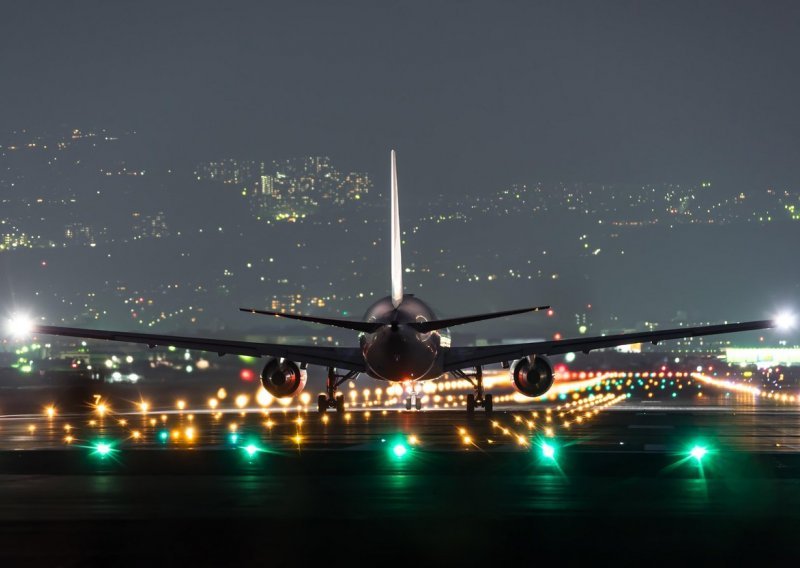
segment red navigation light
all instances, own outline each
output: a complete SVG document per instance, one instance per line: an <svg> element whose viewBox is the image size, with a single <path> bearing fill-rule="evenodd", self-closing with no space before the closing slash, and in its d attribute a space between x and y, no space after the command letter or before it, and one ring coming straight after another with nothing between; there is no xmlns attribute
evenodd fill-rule
<svg viewBox="0 0 800 568"><path fill-rule="evenodd" d="M245 368L240 371L240 376L241 380L246 381L253 381L254 379L254 373L251 369Z"/></svg>
<svg viewBox="0 0 800 568"><path fill-rule="evenodd" d="M552 309L548 309L547 311L547 315L548 317L552 317L554 314L554 310Z"/></svg>

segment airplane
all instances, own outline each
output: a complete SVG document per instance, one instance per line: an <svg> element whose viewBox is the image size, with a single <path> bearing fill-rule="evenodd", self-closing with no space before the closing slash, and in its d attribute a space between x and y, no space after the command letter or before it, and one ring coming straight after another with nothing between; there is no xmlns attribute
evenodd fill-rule
<svg viewBox="0 0 800 568"><path fill-rule="evenodd" d="M443 319L438 319L430 306L413 294L405 293L403 287L396 154L392 149L390 179L390 256L391 286L389 295L378 300L368 308L362 320L353 320L292 314L242 307L241 311L327 325L359 332L359 347L341 347L288 345L119 331L108 331L44 325L29 325L30 333L147 344L150 348L168 346L226 354L268 358L259 378L265 390L278 399L299 395L306 383L308 364L327 367L326 393L318 396L318 411L323 413L332 408L340 413L344 412L344 399L338 391L339 386L363 373L375 379L392 383L417 383L436 379L448 374L470 381L475 391L467 396L466 411L472 414L480 406L487 412L493 411L493 395L485 392L482 371L485 366L498 363L508 370L514 387L522 394L531 397L543 396L553 386L555 375L548 356L580 351L586 354L593 350L645 342L657 343L667 340L773 328L780 322L776 319L600 336L484 346L451 346L449 327L473 322L550 309L547 305ZM405 401L406 410L421 409L421 398L415 390Z"/></svg>

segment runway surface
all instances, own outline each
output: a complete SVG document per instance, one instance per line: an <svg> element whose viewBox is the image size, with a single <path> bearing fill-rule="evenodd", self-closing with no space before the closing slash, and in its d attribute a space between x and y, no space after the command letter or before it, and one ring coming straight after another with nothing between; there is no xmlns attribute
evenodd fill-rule
<svg viewBox="0 0 800 568"><path fill-rule="evenodd" d="M467 549L472 560L488 559L505 547L546 557L626 550L635 555L659 549L662 560L688 553L735 557L739 547L759 542L762 558L779 557L776 546L790 543L800 523L800 408L797 403L703 383L694 378L677 382L653 397L642 385L632 389L617 381L603 381L560 398L521 405L509 400L491 415L449 409L406 411L374 404L366 408L352 407L344 416L280 407L210 408L206 405L137 409L114 400L81 413L43 412L0 416L0 554L19 564L58 563L69 565L120 563L129 565L190 561L196 564L264 560L293 565L299 553L329 557L333 549L382 555L391 550L425 550L431 563L458 557Z"/></svg>

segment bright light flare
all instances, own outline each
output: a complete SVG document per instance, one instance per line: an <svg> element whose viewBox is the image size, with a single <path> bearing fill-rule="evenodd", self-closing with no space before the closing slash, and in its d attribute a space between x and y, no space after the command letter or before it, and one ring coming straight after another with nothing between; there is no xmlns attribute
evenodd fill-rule
<svg viewBox="0 0 800 568"><path fill-rule="evenodd" d="M689 455L698 461L701 461L707 453L707 449L702 446L697 445L692 448Z"/></svg>
<svg viewBox="0 0 800 568"><path fill-rule="evenodd" d="M6 328L8 334L16 338L24 338L32 333L34 326L34 322L29 316L22 314L16 314L7 321Z"/></svg>
<svg viewBox="0 0 800 568"><path fill-rule="evenodd" d="M404 444L398 443L391 449L395 457L400 458L404 457L407 454L408 450Z"/></svg>
<svg viewBox="0 0 800 568"><path fill-rule="evenodd" d="M111 453L112 449L111 444L104 442L100 442L95 445L95 449L96 453L102 457L106 456Z"/></svg>
<svg viewBox="0 0 800 568"><path fill-rule="evenodd" d="M797 319L794 313L788 312L781 312L774 318L774 322L777 328L784 331L789 330L794 328L797 322Z"/></svg>
<svg viewBox="0 0 800 568"><path fill-rule="evenodd" d="M544 441L541 445L541 451L543 456L548 459L555 459L555 447L550 444Z"/></svg>

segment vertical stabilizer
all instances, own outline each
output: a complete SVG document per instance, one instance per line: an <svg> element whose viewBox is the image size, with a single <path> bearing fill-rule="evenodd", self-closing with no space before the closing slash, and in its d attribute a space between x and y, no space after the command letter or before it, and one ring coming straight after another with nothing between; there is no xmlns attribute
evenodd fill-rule
<svg viewBox="0 0 800 568"><path fill-rule="evenodd" d="M401 244L401 233L399 221L398 190L396 164L396 155L394 149L391 152L391 291L392 303L395 308L399 306L403 298L402 273Z"/></svg>

